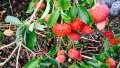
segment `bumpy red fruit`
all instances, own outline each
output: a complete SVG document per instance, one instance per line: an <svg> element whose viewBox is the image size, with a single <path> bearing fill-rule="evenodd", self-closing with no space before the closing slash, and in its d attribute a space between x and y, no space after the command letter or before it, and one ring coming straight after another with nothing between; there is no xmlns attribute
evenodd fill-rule
<svg viewBox="0 0 120 68"><path fill-rule="evenodd" d="M94 32L94 31L89 25L85 25L81 32L84 34L90 34Z"/></svg>
<svg viewBox="0 0 120 68"><path fill-rule="evenodd" d="M105 61L106 64L108 64L109 68L115 68L116 64L116 61L112 58L107 58Z"/></svg>
<svg viewBox="0 0 120 68"><path fill-rule="evenodd" d="M68 38L72 41L76 41L80 40L80 34L75 32L70 32L72 33L68 34Z"/></svg>
<svg viewBox="0 0 120 68"><path fill-rule="evenodd" d="M108 17L109 13L109 9L106 5L102 4L98 4L98 2L96 5L89 10L90 14L93 19L95 23L98 23L104 20Z"/></svg>
<svg viewBox="0 0 120 68"><path fill-rule="evenodd" d="M69 50L68 53L69 57L75 60L81 60L81 55L79 51L73 48Z"/></svg>
<svg viewBox="0 0 120 68"><path fill-rule="evenodd" d="M64 63L66 58L64 55L60 55L56 57L56 61L59 63Z"/></svg>
<svg viewBox="0 0 120 68"><path fill-rule="evenodd" d="M77 18L71 22L70 25L73 31L77 31L81 30L84 24L85 23L81 20L79 19L81 18Z"/></svg>
<svg viewBox="0 0 120 68"><path fill-rule="evenodd" d="M113 32L111 31L105 31L107 32L103 32L103 35L109 39L113 38Z"/></svg>
<svg viewBox="0 0 120 68"><path fill-rule="evenodd" d="M109 39L110 44L112 45L116 45L120 43L120 39L116 38L113 38Z"/></svg>
<svg viewBox="0 0 120 68"><path fill-rule="evenodd" d="M62 55L66 54L65 53L65 51L64 50L60 50L57 52L57 56Z"/></svg>
<svg viewBox="0 0 120 68"><path fill-rule="evenodd" d="M57 36L62 37L70 33L71 32L71 28L70 25L66 24L57 24L53 26L52 30Z"/></svg>

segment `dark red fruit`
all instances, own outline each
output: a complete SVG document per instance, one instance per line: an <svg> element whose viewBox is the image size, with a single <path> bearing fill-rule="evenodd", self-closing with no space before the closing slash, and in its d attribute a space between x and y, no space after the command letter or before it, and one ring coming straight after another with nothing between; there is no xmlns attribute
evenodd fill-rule
<svg viewBox="0 0 120 68"><path fill-rule="evenodd" d="M79 18L77 18L71 22L70 25L73 31L80 31L82 28L84 24L84 22Z"/></svg>
<svg viewBox="0 0 120 68"><path fill-rule="evenodd" d="M70 32L72 33L68 34L68 38L72 41L76 41L80 40L80 34L75 32Z"/></svg>
<svg viewBox="0 0 120 68"><path fill-rule="evenodd" d="M109 39L113 38L113 32L111 31L105 31L107 32L103 32L103 35Z"/></svg>
<svg viewBox="0 0 120 68"><path fill-rule="evenodd" d="M94 32L94 31L89 25L85 25L82 30L81 32L84 34L90 34Z"/></svg>

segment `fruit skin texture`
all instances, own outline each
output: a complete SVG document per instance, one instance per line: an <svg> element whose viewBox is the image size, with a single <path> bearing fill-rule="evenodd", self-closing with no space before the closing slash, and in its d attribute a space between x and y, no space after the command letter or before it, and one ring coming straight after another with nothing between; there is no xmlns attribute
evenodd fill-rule
<svg viewBox="0 0 120 68"><path fill-rule="evenodd" d="M73 48L68 51L68 56L71 58L75 60L81 60L81 55L79 51Z"/></svg>
<svg viewBox="0 0 120 68"><path fill-rule="evenodd" d="M81 32L84 34L90 34L94 32L94 31L89 25L85 25Z"/></svg>
<svg viewBox="0 0 120 68"><path fill-rule="evenodd" d="M113 16L119 16L120 12L120 1L117 1L113 2L113 3L110 9L110 15Z"/></svg>
<svg viewBox="0 0 120 68"><path fill-rule="evenodd" d="M103 31L108 22L108 17L107 19L103 21L96 24L97 28L97 29L101 31L102 29Z"/></svg>
<svg viewBox="0 0 120 68"><path fill-rule="evenodd" d="M107 32L103 32L103 35L109 39L112 39L113 37L113 32L111 31L105 31Z"/></svg>
<svg viewBox="0 0 120 68"><path fill-rule="evenodd" d="M67 35L70 40L72 41L76 41L80 40L80 34L75 32L71 32L71 33Z"/></svg>
<svg viewBox="0 0 120 68"><path fill-rule="evenodd" d="M116 64L116 61L112 58L107 58L105 61L106 64L108 64L109 68L115 68Z"/></svg>
<svg viewBox="0 0 120 68"><path fill-rule="evenodd" d="M66 24L57 24L53 26L52 30L57 36L62 37L70 33L71 32L71 28L70 25Z"/></svg>
<svg viewBox="0 0 120 68"><path fill-rule="evenodd" d="M109 39L110 44L112 45L116 45L120 43L120 39L116 38L111 38L113 39Z"/></svg>
<svg viewBox="0 0 120 68"><path fill-rule="evenodd" d="M73 31L77 31L81 30L84 24L85 23L81 20L79 19L81 18L77 18L71 22L70 25Z"/></svg>
<svg viewBox="0 0 120 68"><path fill-rule="evenodd" d="M96 5L89 10L91 16L95 23L98 23L104 20L108 17L109 13L109 9L106 5L97 3Z"/></svg>
<svg viewBox="0 0 120 68"><path fill-rule="evenodd" d="M64 55L60 55L56 57L56 61L59 63L64 63L66 58Z"/></svg>
<svg viewBox="0 0 120 68"><path fill-rule="evenodd" d="M65 53L65 51L64 50L60 50L57 52L57 56L62 55L66 54Z"/></svg>

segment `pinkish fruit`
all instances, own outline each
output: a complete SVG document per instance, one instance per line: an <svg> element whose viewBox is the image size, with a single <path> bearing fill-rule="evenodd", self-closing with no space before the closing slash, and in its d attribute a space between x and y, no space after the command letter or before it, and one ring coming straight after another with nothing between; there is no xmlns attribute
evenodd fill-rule
<svg viewBox="0 0 120 68"><path fill-rule="evenodd" d="M60 50L57 52L57 56L62 55L66 54L65 53L65 51L64 50Z"/></svg>
<svg viewBox="0 0 120 68"><path fill-rule="evenodd" d="M109 68L115 68L116 64L116 61L112 58L107 58L105 61L106 64L108 64Z"/></svg>
<svg viewBox="0 0 120 68"><path fill-rule="evenodd" d="M97 4L93 6L95 7L93 7L89 10L90 14L93 19L95 23L98 23L104 20L108 17L109 13L109 9L106 5L97 3Z"/></svg>
<svg viewBox="0 0 120 68"><path fill-rule="evenodd" d="M79 51L73 48L69 50L68 53L69 57L75 60L81 60L81 55Z"/></svg>
<svg viewBox="0 0 120 68"><path fill-rule="evenodd" d="M64 63L66 58L64 55L60 55L56 57L56 61L59 63Z"/></svg>

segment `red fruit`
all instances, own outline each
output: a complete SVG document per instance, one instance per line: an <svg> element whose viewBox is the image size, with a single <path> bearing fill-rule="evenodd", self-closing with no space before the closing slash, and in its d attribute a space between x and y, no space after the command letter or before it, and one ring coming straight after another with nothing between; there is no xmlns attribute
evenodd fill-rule
<svg viewBox="0 0 120 68"><path fill-rule="evenodd" d="M71 32L71 28L70 25L66 24L57 24L53 26L52 30L57 36L62 37L70 33Z"/></svg>
<svg viewBox="0 0 120 68"><path fill-rule="evenodd" d="M66 54L65 53L65 51L64 50L60 50L57 52L57 56L62 55Z"/></svg>
<svg viewBox="0 0 120 68"><path fill-rule="evenodd" d="M81 18L77 18L71 22L70 25L73 31L77 31L81 30L84 24L85 23L81 20L79 19Z"/></svg>
<svg viewBox="0 0 120 68"><path fill-rule="evenodd" d="M89 10L90 14L93 19L95 23L98 23L104 20L108 17L109 13L109 9L106 5L102 4L98 4L98 2L96 5Z"/></svg>
<svg viewBox="0 0 120 68"><path fill-rule="evenodd" d="M72 33L68 34L68 38L72 41L76 41L80 40L80 34L79 33L71 32Z"/></svg>
<svg viewBox="0 0 120 68"><path fill-rule="evenodd" d="M64 63L66 58L64 55L60 55L56 57L56 61L59 63Z"/></svg>
<svg viewBox="0 0 120 68"><path fill-rule="evenodd" d="M71 58L75 60L81 60L81 55L79 51L73 48L68 51L68 56Z"/></svg>
<svg viewBox="0 0 120 68"><path fill-rule="evenodd" d="M107 58L105 61L106 64L108 64L109 68L115 68L116 64L116 61L112 58Z"/></svg>
<svg viewBox="0 0 120 68"><path fill-rule="evenodd" d="M39 9L37 10L39 11L44 8L46 7L45 3L42 3ZM39 2L35 2L34 7L36 8L38 3Z"/></svg>
<svg viewBox="0 0 120 68"><path fill-rule="evenodd" d="M114 38L110 39L109 40L110 44L115 45L116 45L120 43L120 39Z"/></svg>
<svg viewBox="0 0 120 68"><path fill-rule="evenodd" d="M103 21L96 24L98 30L100 30L100 31L104 29L108 22L108 18Z"/></svg>
<svg viewBox="0 0 120 68"><path fill-rule="evenodd" d="M109 39L113 38L113 32L111 31L107 31L103 33L105 37L107 37Z"/></svg>
<svg viewBox="0 0 120 68"><path fill-rule="evenodd" d="M84 34L90 34L94 32L94 31L89 25L85 25L81 32Z"/></svg>

